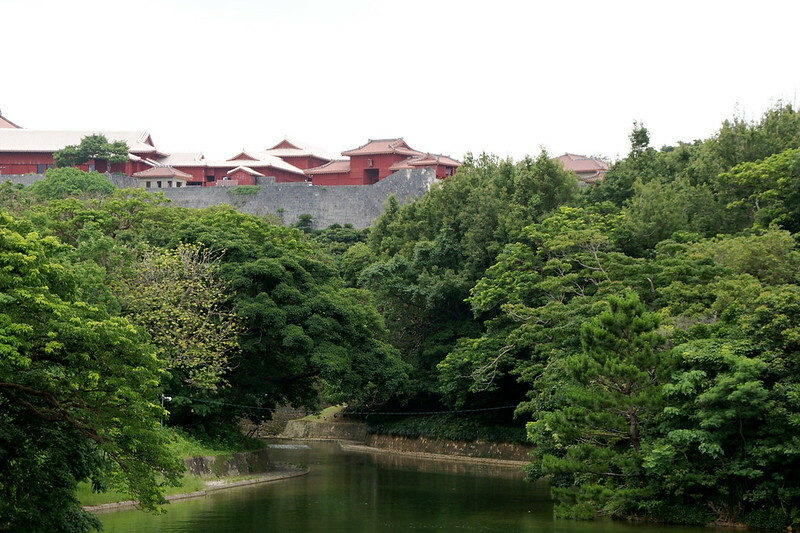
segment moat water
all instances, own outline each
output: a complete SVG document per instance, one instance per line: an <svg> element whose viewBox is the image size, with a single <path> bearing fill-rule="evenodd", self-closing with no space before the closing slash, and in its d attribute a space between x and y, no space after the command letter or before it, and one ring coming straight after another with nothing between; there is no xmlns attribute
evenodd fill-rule
<svg viewBox="0 0 800 533"><path fill-rule="evenodd" d="M308 475L287 480L214 492L202 498L175 502L169 505L166 515L153 515L134 510L119 511L100 515L107 532L253 533L262 532L293 533L361 533L421 531L452 532L475 532L598 533L602 532L683 533L709 533L711 529L644 525L605 521L581 522L553 519L548 486L544 483L526 483L519 468L434 461L392 455L345 451L337 443L309 442L306 447L274 448L271 452L273 461L305 465L311 470Z"/></svg>

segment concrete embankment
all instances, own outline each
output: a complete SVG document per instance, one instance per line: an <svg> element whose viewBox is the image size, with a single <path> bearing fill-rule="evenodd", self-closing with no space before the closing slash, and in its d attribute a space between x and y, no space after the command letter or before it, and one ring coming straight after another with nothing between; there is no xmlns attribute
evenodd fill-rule
<svg viewBox="0 0 800 533"><path fill-rule="evenodd" d="M308 474L309 470L297 468L270 472L266 474L250 479L227 482L223 480L213 481L209 481L203 490L185 493L174 494L165 496L166 500L171 502L185 499L196 498L205 496L210 492L231 488L283 480ZM83 506L84 510L95 513L103 512L107 512L137 507L138 502L131 500L128 501L116 502L92 506Z"/></svg>
<svg viewBox="0 0 800 533"><path fill-rule="evenodd" d="M185 458L184 463L188 474L199 477L212 478L207 481L203 490L176 494L166 495L165 500L172 501L206 496L210 492L230 488L282 480L309 474L309 469L289 465L273 463L270 459L268 447L264 449L250 452L243 452L226 455ZM91 506L83 506L85 510L92 512L104 512L136 507L137 501L130 500ZM224 478L235 478L244 476L248 478L232 481Z"/></svg>
<svg viewBox="0 0 800 533"><path fill-rule="evenodd" d="M290 420L280 438L335 440L351 441L343 447L355 451L373 451L377 453L390 453L410 455L419 457L438 458L476 462L489 462L506 463L510 465L521 465L529 462L530 447L516 444L479 441L468 442L439 439L395 437L396 436L368 434L366 424L350 422L321 422L309 420Z"/></svg>
<svg viewBox="0 0 800 533"><path fill-rule="evenodd" d="M367 435L366 427L363 423L349 422L321 422L303 419L298 420L290 420L283 431L279 436L282 438L316 440L314 439L331 440L344 440L361 442L365 442Z"/></svg>

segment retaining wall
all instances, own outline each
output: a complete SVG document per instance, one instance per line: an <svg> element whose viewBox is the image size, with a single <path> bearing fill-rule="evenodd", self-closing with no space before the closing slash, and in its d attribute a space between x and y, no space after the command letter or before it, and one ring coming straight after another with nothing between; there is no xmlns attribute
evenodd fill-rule
<svg viewBox="0 0 800 533"><path fill-rule="evenodd" d="M287 423L285 430L280 434L280 438L313 439L322 439L345 440L364 442L366 438L366 427L363 423L343 422L320 422L308 420L292 420Z"/></svg>
<svg viewBox="0 0 800 533"><path fill-rule="evenodd" d="M372 447L412 453L426 453L444 455L452 455L466 457L515 461L529 461L530 447L516 444L489 442L480 441L470 442L431 439L423 437L415 438L397 437L386 435L368 434L365 443Z"/></svg>
<svg viewBox="0 0 800 533"><path fill-rule="evenodd" d="M184 458L184 463L190 475L201 476L214 475L218 477L225 477L267 472L275 468L270 460L268 450L266 449L250 452L244 452L227 455Z"/></svg>
<svg viewBox="0 0 800 533"><path fill-rule="evenodd" d="M362 423L346 422L322 422L307 420L293 420L288 422L280 438L345 440L361 442L370 447L408 453L446 455L507 461L529 461L530 446L515 444L480 441L469 442L424 438L409 438L367 433L366 425Z"/></svg>
<svg viewBox="0 0 800 533"><path fill-rule="evenodd" d="M255 194L236 194L238 187L185 187L159 190L176 205L181 207L200 208L223 204L231 205L239 211L259 216L270 214L278 216L285 225L296 223L303 214L311 215L314 228L322 229L332 224L351 224L357 228L368 227L383 211L386 200L392 194L402 204L422 196L435 181L435 172L431 169L400 171L373 185L349 186L313 186L303 183L275 183L268 180L259 179L259 189L249 189Z"/></svg>
<svg viewBox="0 0 800 533"><path fill-rule="evenodd" d="M314 228L322 229L332 224L351 224L356 228L368 227L383 211L386 200L391 194L402 204L423 196L436 180L434 169L401 170L373 185L347 186L310 186L305 183L275 183L273 178L258 178L258 188L242 189L238 187L191 187L148 189L149 192L162 192L175 206L191 208L203 208L224 204L230 205L239 211L259 216L270 214L278 216L285 225L296 223L303 214L311 215ZM3 175L0 179L28 185L45 177L42 175L31 174L18 176ZM136 187L139 182L134 178L122 175L112 175L108 178L119 188ZM237 189L240 193L246 191L254 194L237 194Z"/></svg>

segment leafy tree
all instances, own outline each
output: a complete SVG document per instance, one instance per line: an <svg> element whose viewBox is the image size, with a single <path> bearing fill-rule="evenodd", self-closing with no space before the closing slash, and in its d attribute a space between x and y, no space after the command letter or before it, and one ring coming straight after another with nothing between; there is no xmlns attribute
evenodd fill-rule
<svg viewBox="0 0 800 533"><path fill-rule="evenodd" d="M793 232L800 232L800 211L798 207L800 200L800 148L782 151L758 161L742 163L727 172L719 175L717 187L722 190L721 196L729 201L728 208L740 213L745 220L760 227L767 227L771 224L777 224L784 228Z"/></svg>
<svg viewBox="0 0 800 533"><path fill-rule="evenodd" d="M556 513L585 518L597 515L627 516L632 512L631 503L643 486L642 453L645 436L653 427L660 404L659 386L663 379L667 362L660 348L664 341L656 332L658 321L656 314L647 312L636 294L630 292L618 297L609 297L607 309L581 328L582 353L569 356L549 372L559 372L564 377L558 394L559 406L534 413L534 421L528 425L529 436L535 445L532 472L534 476L554 475L553 495L560 501Z"/></svg>
<svg viewBox="0 0 800 533"><path fill-rule="evenodd" d="M294 224L292 226L308 234L313 232L314 228L313 216L309 214L302 214L298 216L298 221Z"/></svg>
<svg viewBox="0 0 800 533"><path fill-rule="evenodd" d="M157 404L162 367L137 329L123 319L107 315L104 310L74 299L76 282L65 266L52 259L59 246L54 239L16 231L17 223L6 215L0 215L0 421L0 528L14 530L85 531L99 524L80 508L74 494L78 481L91 480L98 489L108 485L120 486L139 500L142 507L150 510L164 502L157 475L165 475L165 483L174 483L182 465L168 453L165 440L157 425L166 413Z"/></svg>
<svg viewBox="0 0 800 533"><path fill-rule="evenodd" d="M182 242L221 251L219 275L227 283L231 304L240 324L239 349L230 362L231 372L225 375L230 387L205 396L193 394L192 405L175 405L174 414L176 423L209 425L235 422L238 416L246 416L256 421L269 417L271 408L288 403L316 408L322 395L332 400L369 405L381 402L405 385L406 369L393 348L384 341L385 327L370 295L364 290L344 288L330 258L319 251L317 245L298 230L273 225L263 219L239 213L228 206L200 211L185 211L168 234L158 232L147 237L151 243L173 248ZM257 409L238 408L231 405L252 406Z"/></svg>
<svg viewBox="0 0 800 533"><path fill-rule="evenodd" d="M623 210L625 216L620 228L625 251L633 255L643 255L654 249L657 243L667 239L677 232L690 232L705 236L714 235L723 229L724 207L715 197L711 188L706 185L692 185L685 179L677 179L665 183L659 180L654 180L647 183L636 181L633 187L634 193Z"/></svg>
<svg viewBox="0 0 800 533"><path fill-rule="evenodd" d="M159 356L176 379L192 387L213 390L222 383L227 370L229 354L237 347L237 321L228 305L227 285L218 277L219 259L214 253L194 245L181 244L174 250L147 250L134 268L134 275L122 279L119 293L123 313L132 322L148 332Z"/></svg>
<svg viewBox="0 0 800 533"><path fill-rule="evenodd" d="M30 193L39 200L58 199L74 196L108 196L117 189L106 177L96 172L86 172L73 168L58 168L46 170L45 179L37 181L29 187Z"/></svg>
<svg viewBox="0 0 800 533"><path fill-rule="evenodd" d="M520 234L524 226L563 204L576 201L578 188L576 178L543 152L536 158L527 158L517 163L484 154L476 158L469 156L457 174L440 184L420 200L400 207L390 204L386 214L378 219L371 230L368 243L380 260L362 271L360 282L377 294L392 334L392 342L413 366L415 390L410 391L411 403L427 410L441 402L437 366L453 348L460 338L479 336L480 326L465 301L476 281L480 279L506 244ZM503 388L518 398L513 381L502 380Z"/></svg>
<svg viewBox="0 0 800 533"><path fill-rule="evenodd" d="M128 161L129 147L125 141L119 141L109 142L107 138L101 134L93 134L82 138L78 145L69 145L64 148L53 153L53 157L57 167L74 167L88 162L92 160L104 160L110 163L120 163Z"/></svg>
<svg viewBox="0 0 800 533"><path fill-rule="evenodd" d="M723 236L698 242L689 246L688 253L710 258L719 266L724 267L737 274L749 274L767 285L797 283L800 270L800 253L797 249L796 237L788 231L772 228L765 231L743 233L732 236Z"/></svg>

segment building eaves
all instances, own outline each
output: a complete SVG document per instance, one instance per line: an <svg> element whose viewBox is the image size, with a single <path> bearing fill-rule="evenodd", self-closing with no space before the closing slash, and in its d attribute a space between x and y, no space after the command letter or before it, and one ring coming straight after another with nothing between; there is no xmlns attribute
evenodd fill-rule
<svg viewBox="0 0 800 533"><path fill-rule="evenodd" d="M305 174L309 175L326 174L349 173L350 169L350 160L333 160L323 165L305 170Z"/></svg>

